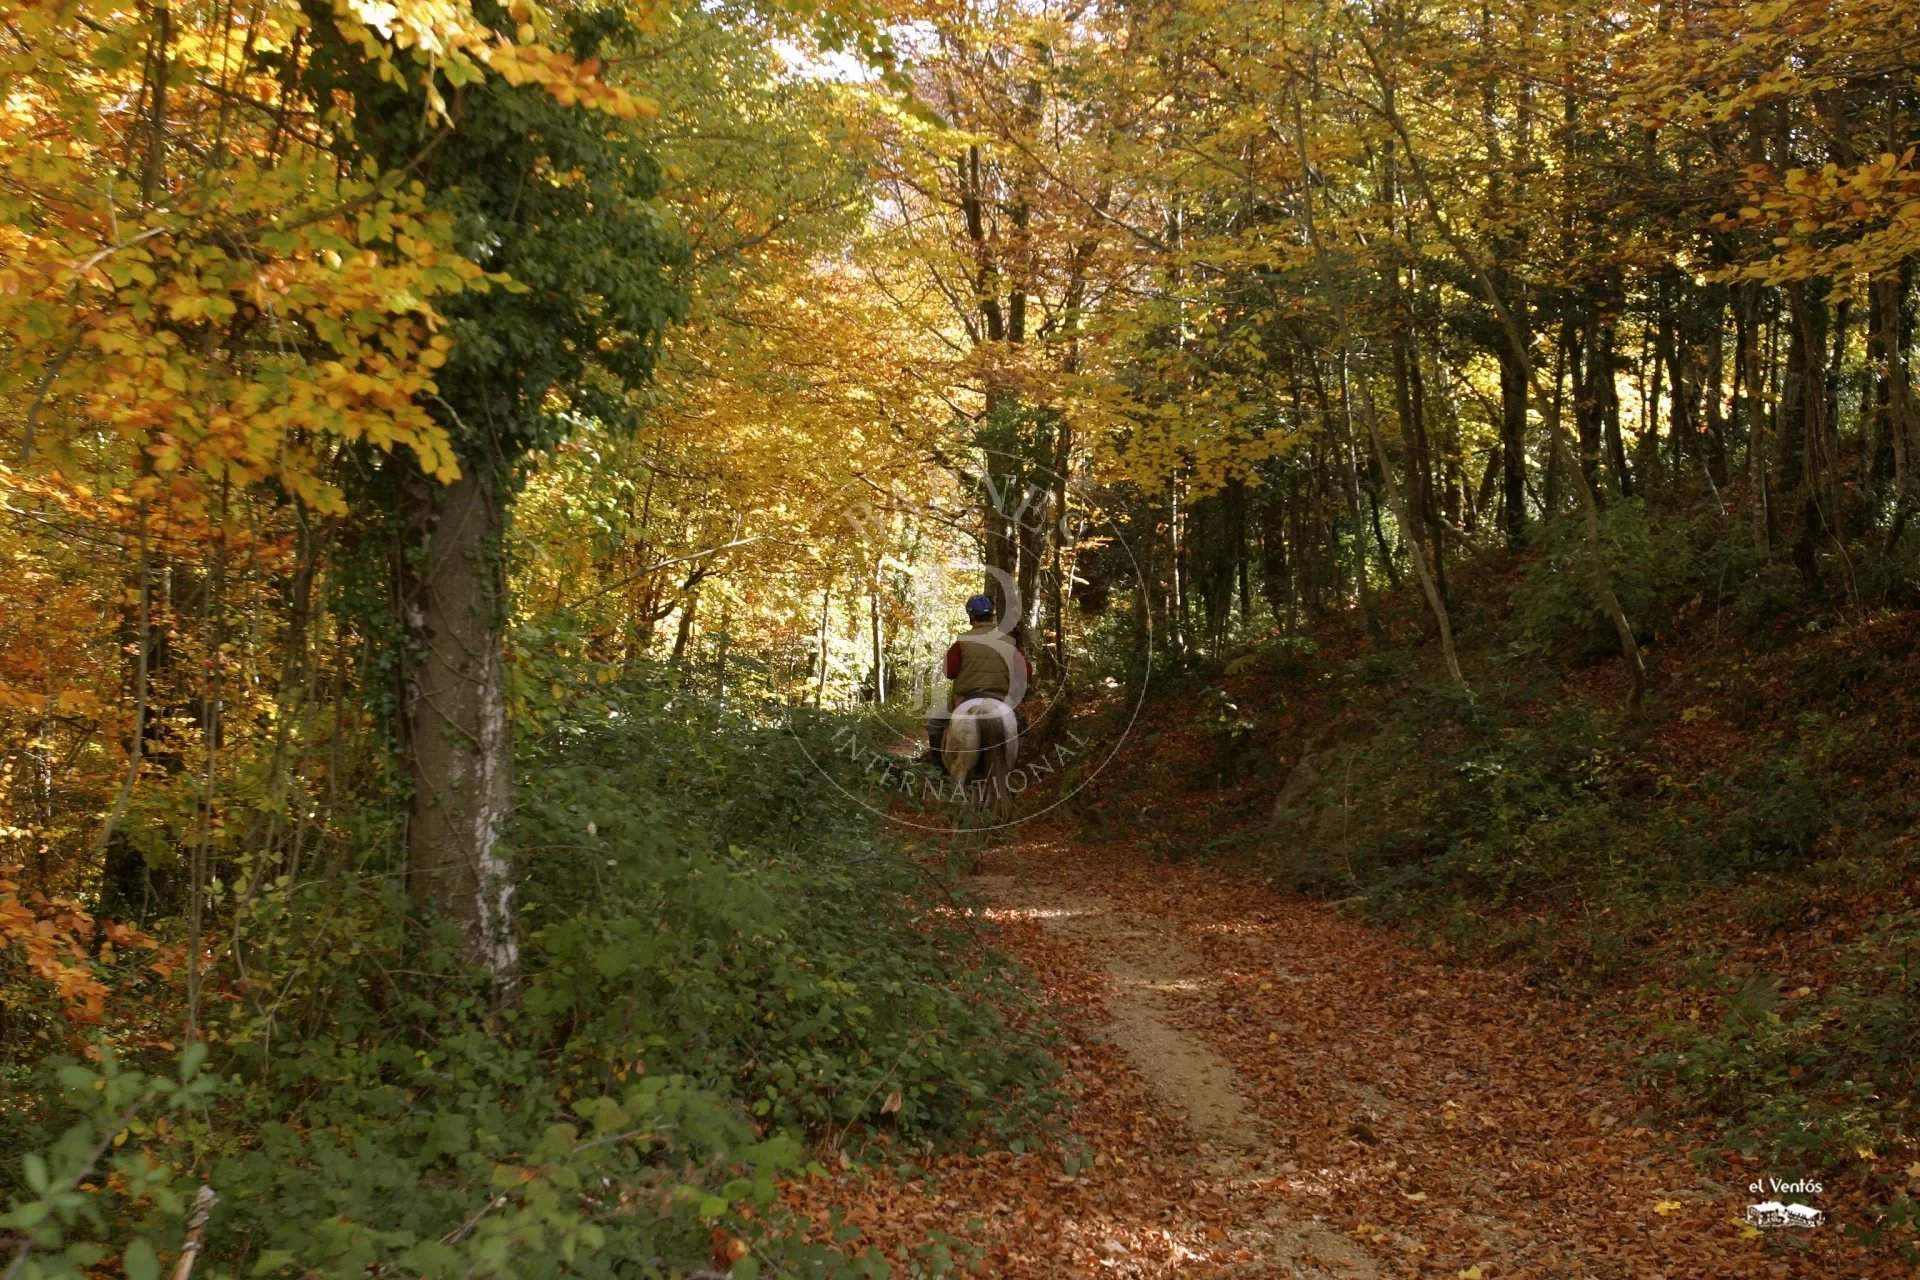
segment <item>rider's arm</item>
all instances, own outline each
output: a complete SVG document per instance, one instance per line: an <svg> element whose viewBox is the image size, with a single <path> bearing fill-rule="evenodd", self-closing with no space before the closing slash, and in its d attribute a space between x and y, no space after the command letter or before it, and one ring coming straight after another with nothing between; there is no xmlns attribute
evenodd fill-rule
<svg viewBox="0 0 1920 1280"><path fill-rule="evenodd" d="M944 661L944 671L947 679L953 679L959 674L961 663L961 651L960 644L956 641L951 645L946 653Z"/></svg>

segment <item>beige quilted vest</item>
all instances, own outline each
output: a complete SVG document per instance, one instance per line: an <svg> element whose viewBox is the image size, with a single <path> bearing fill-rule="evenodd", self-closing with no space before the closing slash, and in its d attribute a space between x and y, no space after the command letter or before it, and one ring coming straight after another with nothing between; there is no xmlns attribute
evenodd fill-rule
<svg viewBox="0 0 1920 1280"><path fill-rule="evenodd" d="M991 694L1004 698L1010 690L1011 678L1006 659L988 643L976 638L991 638L996 625L988 622L975 625L958 638L961 656L959 670L952 683L954 694ZM1013 649L1012 637L1002 637L999 643Z"/></svg>

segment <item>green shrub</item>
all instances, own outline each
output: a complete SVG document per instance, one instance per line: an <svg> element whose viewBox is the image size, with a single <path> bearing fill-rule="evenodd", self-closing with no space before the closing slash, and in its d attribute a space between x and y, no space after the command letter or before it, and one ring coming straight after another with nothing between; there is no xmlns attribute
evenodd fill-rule
<svg viewBox="0 0 1920 1280"><path fill-rule="evenodd" d="M1817 841L1834 823L1833 779L1796 752L1784 751L1746 767L1727 783L1726 808L1718 823L1714 843L1725 871L1764 869L1799 862L1812 857Z"/></svg>
<svg viewBox="0 0 1920 1280"><path fill-rule="evenodd" d="M1514 597L1514 621L1524 644L1538 651L1590 660L1619 654L1615 625L1600 605L1592 550L1581 518L1565 515L1542 526L1541 554L1533 561ZM1601 514L1601 530L1609 582L1642 643L1667 628L1680 607L1701 589L1701 567L1686 523L1652 517L1643 502L1630 500L1611 503Z"/></svg>
<svg viewBox="0 0 1920 1280"><path fill-rule="evenodd" d="M1366 650L1347 665L1347 674L1352 683L1364 688L1398 688L1409 684L1415 679L1422 665L1421 656L1414 650L1398 647L1380 647Z"/></svg>
<svg viewBox="0 0 1920 1280"><path fill-rule="evenodd" d="M1308 679L1322 668L1317 661L1319 646L1310 635L1281 635L1268 638L1256 647L1245 649L1224 663L1223 674L1230 677L1256 671L1275 680L1290 681Z"/></svg>
<svg viewBox="0 0 1920 1280"><path fill-rule="evenodd" d="M1750 524L1709 511L1696 521L1690 535L1695 552L1694 571L1701 600L1720 613L1715 623L1721 630L1740 633L1751 645L1775 631L1781 622L1805 613L1808 603L1805 585L1797 570L1782 556L1771 554L1762 546Z"/></svg>
<svg viewBox="0 0 1920 1280"><path fill-rule="evenodd" d="M1717 1025L1681 1024L1659 1028L1667 1047L1644 1061L1649 1077L1671 1090L1670 1105L1717 1115L1726 1122L1730 1144L1743 1151L1763 1153L1788 1168L1829 1169L1848 1164L1877 1143L1912 1139L1910 1108L1920 1095L1920 1061L1913 1052L1916 1027L1920 1027L1920 916L1910 911L1881 917L1874 928L1842 953L1837 980L1820 993L1802 989L1783 997L1772 980L1761 976L1722 981L1722 1014Z"/></svg>
<svg viewBox="0 0 1920 1280"><path fill-rule="evenodd" d="M851 1278L885 1273L879 1258L848 1258L785 1221L774 1196L778 1178L806 1168L808 1139L858 1151L864 1135L917 1149L1031 1127L1051 1104L1054 1070L1019 978L955 917L928 910L952 891L920 870L810 763L836 757L801 738L837 727L826 717L783 726L693 699L660 672L643 681L569 690L547 701L523 743L513 852L523 871L523 977L519 1000L502 1009L448 931L421 932L382 846L351 846L352 864L263 887L240 913L232 949L245 963L213 977L206 1016L214 1053L185 1110L163 1089L169 1123L135 1130L117 1160L141 1161L140 1203L88 1193L91 1218L49 1245L42 1267L77 1240L76 1267L122 1250L137 1275L134 1240L177 1249L184 1191L203 1180L221 1193L201 1274L355 1277L382 1270L422 1277L671 1277L705 1263L717 1229L752 1243L732 1272ZM11 1224L42 1229L33 1201L77 1137L73 1114L47 1105L17 1129L42 1154L20 1171ZM150 1077L128 1067L108 1096L149 1088ZM63 1081L78 1068L48 1064L42 1074Z"/></svg>
<svg viewBox="0 0 1920 1280"><path fill-rule="evenodd" d="M151 1075L130 1066L104 1042L95 1042L97 1066L58 1056L43 1063L35 1117L46 1136L44 1141L14 1149L19 1179L16 1192L0 1217L0 1231L18 1239L9 1243L9 1277L18 1274L28 1280L79 1280L117 1253L121 1272L132 1280L157 1280L160 1253L177 1247L193 1194L192 1181L143 1139L202 1111L216 1082L202 1071L207 1046L193 1044L180 1054L173 1073Z"/></svg>
<svg viewBox="0 0 1920 1280"><path fill-rule="evenodd" d="M1201 695L1203 703L1202 721L1212 750L1211 757L1202 770L1201 785L1221 785L1237 781L1245 769L1257 764L1257 757L1247 750L1258 724L1250 711L1217 686L1208 686Z"/></svg>
<svg viewBox="0 0 1920 1280"><path fill-rule="evenodd" d="M1460 896L1501 905L1526 904L1545 895L1563 896L1611 873L1618 862L1621 822L1613 810L1618 767L1615 753L1586 712L1568 709L1542 722L1501 730L1490 721L1463 714L1439 696L1433 705L1441 720L1405 707L1394 728L1369 746L1365 774L1350 783L1371 797L1385 790L1391 819L1369 835L1354 852L1364 889L1382 915L1423 916Z"/></svg>

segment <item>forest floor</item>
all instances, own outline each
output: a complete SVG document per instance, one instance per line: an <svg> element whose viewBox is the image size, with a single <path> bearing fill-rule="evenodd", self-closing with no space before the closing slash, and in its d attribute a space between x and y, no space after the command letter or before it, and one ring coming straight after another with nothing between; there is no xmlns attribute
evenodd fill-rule
<svg viewBox="0 0 1920 1280"><path fill-rule="evenodd" d="M842 1208L874 1247L897 1259L943 1233L977 1274L995 1277L1458 1277L1499 1280L1605 1277L1874 1277L1912 1274L1910 1265L1868 1252L1845 1231L1867 1211L1843 1186L1811 1198L1829 1219L1819 1228L1758 1230L1742 1221L1749 1204L1778 1197L1746 1189L1767 1174L1645 1120L1647 1100L1626 1074L1631 1058L1592 1011L1528 989L1511 973L1443 963L1395 933L1349 919L1337 907L1272 892L1232 865L1156 858L1137 838L1091 841L1060 826L1030 822L985 851L974 884L997 945L1034 970L1062 1030L1068 1133L1035 1149L933 1159L929 1166L816 1179L789 1189L802 1209Z"/></svg>

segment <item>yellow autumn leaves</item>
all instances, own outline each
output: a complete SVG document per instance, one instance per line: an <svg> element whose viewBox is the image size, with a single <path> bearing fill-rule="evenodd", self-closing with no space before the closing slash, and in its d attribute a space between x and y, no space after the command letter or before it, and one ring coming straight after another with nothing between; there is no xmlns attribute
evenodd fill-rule
<svg viewBox="0 0 1920 1280"><path fill-rule="evenodd" d="M132 445L144 461L127 494L138 502L162 495L191 511L212 486L268 480L322 512L344 509L325 462L341 440L412 452L426 472L448 481L459 471L445 431L428 410L453 344L437 306L460 292L517 286L458 254L449 217L427 212L422 186L366 166L344 173L327 139L356 128L326 103L300 100L297 82L271 74L259 51L293 49L315 20L305 8L283 1L245 14L215 3L173 5L164 19L112 3L22 9L0 54L0 81L9 85L0 132L32 144L0 147L0 388L14 414L25 457L71 474L87 470L79 454L104 430ZM415 83L426 114L449 119L443 91L494 73L509 84L539 86L560 102L631 120L656 113L652 101L605 83L596 64L536 43L510 43L482 22L463 0L337 0L332 17L340 33L394 83ZM516 0L514 14L523 40L552 28L535 6ZM167 44L165 85L136 54L142 41Z"/></svg>
<svg viewBox="0 0 1920 1280"><path fill-rule="evenodd" d="M466 0L335 0L334 12L342 31L380 65L383 77L400 80L396 54L405 53L420 69L420 83L429 111L446 119L450 109L438 81L455 87L476 81L489 69L514 86L540 85L565 106L580 105L623 119L650 118L659 113L656 102L603 81L597 59L577 61L564 51L538 43L551 25L542 9L526 0L514 0L507 11L514 24L514 41L506 40L478 18ZM653 5L640 5L642 24L652 15Z"/></svg>

